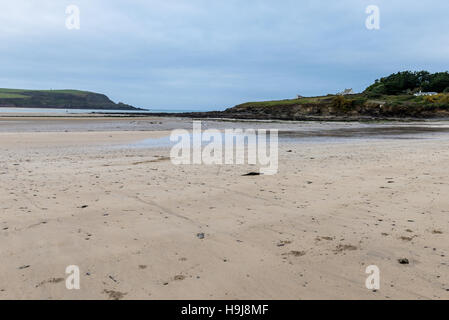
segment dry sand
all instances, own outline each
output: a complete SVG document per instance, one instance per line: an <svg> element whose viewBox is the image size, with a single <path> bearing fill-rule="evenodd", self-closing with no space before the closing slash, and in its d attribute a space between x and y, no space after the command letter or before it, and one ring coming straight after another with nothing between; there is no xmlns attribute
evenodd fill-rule
<svg viewBox="0 0 449 320"><path fill-rule="evenodd" d="M0 133L0 299L347 299L449 299L449 170L449 139L429 140L362 140L349 143L333 143L281 144L279 173L274 176L245 177L241 175L255 170L250 166L174 166L167 158L169 149L146 148L134 149L116 146L146 138L164 136L167 132L115 132ZM375 292L365 288L365 267L376 264L381 270L381 289ZM68 291L65 286L65 270L68 265L79 265L81 272L81 289ZM399 258L408 258L409 265L398 264Z"/></svg>

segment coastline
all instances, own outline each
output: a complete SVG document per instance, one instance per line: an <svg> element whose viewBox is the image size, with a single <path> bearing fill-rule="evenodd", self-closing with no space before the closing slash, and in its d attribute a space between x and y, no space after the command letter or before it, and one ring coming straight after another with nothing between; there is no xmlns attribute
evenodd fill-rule
<svg viewBox="0 0 449 320"><path fill-rule="evenodd" d="M376 114L377 115L361 114L350 112L343 114L328 114L328 110L325 114L315 114L323 111L314 111L309 114L302 112L298 112L290 108L271 108L259 110L241 109L239 106L222 111L186 112L166 112L154 111L136 108L132 110L120 109L77 109L49 108L41 112L20 112L21 107L16 107L17 112L2 112L2 108L0 108L0 118L9 118L20 117L24 118L49 117L55 118L76 117L81 117L130 118L166 118L199 119L225 121L289 121L302 122L306 121L327 122L382 122L386 121L395 122L438 121L449 121L449 114L446 112L423 112L413 115L405 113L388 115ZM37 110L44 110L40 108L33 108ZM21 109L31 109L25 107Z"/></svg>
<svg viewBox="0 0 449 320"><path fill-rule="evenodd" d="M365 122L388 121L402 122L419 121L449 121L449 115L428 117L421 117L375 116L333 116L275 116L268 114L264 114L260 115L256 114L245 114L220 111L210 111L208 112L196 112L174 113L165 113L157 112L148 114L140 113L130 113L122 112L115 115L107 112L102 113L109 116L138 117L145 117L149 115L156 117L166 117L183 118L219 120L233 120L240 121L244 120L251 121L310 121L343 122ZM94 112L93 114L98 114Z"/></svg>

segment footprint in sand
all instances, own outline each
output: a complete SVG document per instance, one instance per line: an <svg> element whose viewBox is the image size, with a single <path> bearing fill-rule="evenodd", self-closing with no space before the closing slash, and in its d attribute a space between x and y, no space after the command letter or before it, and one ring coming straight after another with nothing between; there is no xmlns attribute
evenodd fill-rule
<svg viewBox="0 0 449 320"><path fill-rule="evenodd" d="M124 298L125 295L127 295L127 293L123 293L118 291L110 290L105 289L104 291L103 289L103 293L108 295L109 299L115 300L119 300Z"/></svg>
<svg viewBox="0 0 449 320"><path fill-rule="evenodd" d="M339 253L346 251L354 251L358 249L356 246L345 244L339 244L334 251L336 254Z"/></svg>

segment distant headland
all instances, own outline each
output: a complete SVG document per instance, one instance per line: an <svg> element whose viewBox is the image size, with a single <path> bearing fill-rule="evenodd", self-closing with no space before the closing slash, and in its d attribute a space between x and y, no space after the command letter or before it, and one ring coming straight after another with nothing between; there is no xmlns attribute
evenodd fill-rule
<svg viewBox="0 0 449 320"><path fill-rule="evenodd" d="M115 103L109 99L106 95L92 92L75 90L34 90L12 89L0 89L0 107L17 108L39 108L62 109L83 109L106 110L144 110L122 103Z"/></svg>

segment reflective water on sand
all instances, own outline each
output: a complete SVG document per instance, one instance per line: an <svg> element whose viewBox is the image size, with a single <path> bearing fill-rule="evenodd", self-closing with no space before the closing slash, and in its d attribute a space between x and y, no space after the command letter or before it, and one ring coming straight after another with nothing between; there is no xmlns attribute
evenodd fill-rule
<svg viewBox="0 0 449 320"><path fill-rule="evenodd" d="M406 125L402 124L398 125L368 125L364 124L358 127L347 127L335 128L335 126L330 126L325 129L320 130L318 125L313 128L293 130L279 130L279 143L328 143L347 142L365 140L393 140L416 139L440 139L449 138L449 124L437 124L433 123L428 125L424 124L416 125ZM137 148L171 147L177 142L171 142L168 134L166 137L145 139L128 145L126 147ZM222 141L224 141L227 135L222 131ZM202 143L206 145L210 143L207 141ZM192 139L191 133L187 138Z"/></svg>

